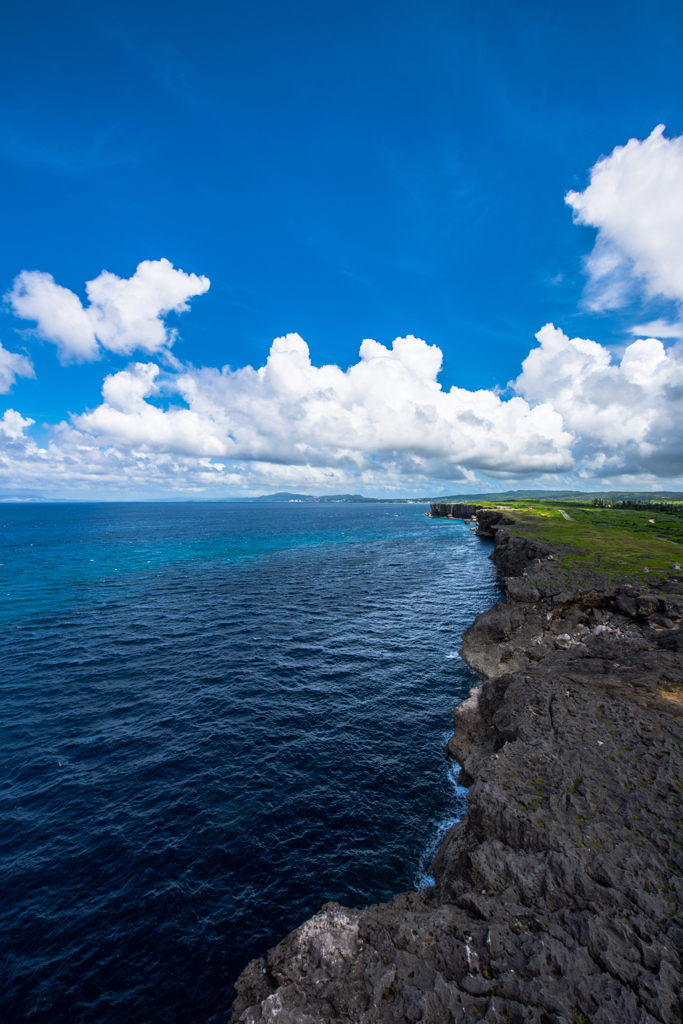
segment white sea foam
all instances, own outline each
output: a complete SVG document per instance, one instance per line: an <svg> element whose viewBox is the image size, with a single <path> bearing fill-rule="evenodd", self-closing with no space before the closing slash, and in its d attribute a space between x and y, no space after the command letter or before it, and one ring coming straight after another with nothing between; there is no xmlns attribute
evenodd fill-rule
<svg viewBox="0 0 683 1024"><path fill-rule="evenodd" d="M433 885L435 881L431 871L433 860L448 830L455 824L462 820L466 812L467 806L467 789L458 784L457 780L460 770L460 765L453 761L448 768L448 780L452 790L451 805L454 813L439 824L434 835L425 848L420 858L414 881L414 888L419 891ZM442 734L442 744L445 745L451 735L451 731L447 731Z"/></svg>

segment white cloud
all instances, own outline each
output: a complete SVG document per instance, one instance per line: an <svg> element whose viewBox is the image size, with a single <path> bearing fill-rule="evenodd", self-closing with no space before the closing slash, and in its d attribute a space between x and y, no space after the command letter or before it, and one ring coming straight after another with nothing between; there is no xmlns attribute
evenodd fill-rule
<svg viewBox="0 0 683 1024"><path fill-rule="evenodd" d="M91 316L97 338L104 347L120 354L129 354L136 350L154 353L173 341L173 336L160 320L170 312L180 313L189 310L188 298L206 293L210 285L209 279L175 269L167 259L144 261L139 264L135 273L130 279L121 279L105 270L95 279L87 283L86 290L91 304L87 311Z"/></svg>
<svg viewBox="0 0 683 1024"><path fill-rule="evenodd" d="M683 478L683 359L655 338L634 340L617 362L606 348L589 339L572 339L549 323L537 335L540 345L528 355L509 399L489 391L443 390L437 382L441 350L413 337L397 339L391 349L366 339L357 362L345 371L334 365L315 367L305 343L297 334L275 340L265 367L232 369L182 367L169 373L150 362L138 362L104 379L102 404L54 428L43 446L24 433L32 421L9 409L0 423L0 486L87 496L258 493L274 490L422 494L488 489L495 482L522 480L536 486L656 486L659 481Z"/></svg>
<svg viewBox="0 0 683 1024"><path fill-rule="evenodd" d="M163 324L163 317L172 311L179 313L188 310L188 298L205 293L210 285L208 278L177 271L167 259L141 262L132 278L122 279L106 270L85 285L90 304L84 308L76 294L56 283L50 274L37 271L22 271L14 281L13 289L5 297L17 317L37 321L36 333L41 337L57 345L62 362L82 362L99 358L101 347L125 356L138 349L152 355L174 342L175 333Z"/></svg>
<svg viewBox="0 0 683 1024"><path fill-rule="evenodd" d="M666 351L660 340L652 338L638 340L627 346L619 364L613 362L610 352L596 342L579 338L571 339L550 323L536 334L541 347L532 351L523 363L523 371L514 384L516 390L531 402L547 402L562 416L563 424L575 437L573 449L579 467L588 475L609 476L648 474L664 477L676 477L683 473L683 362L674 350Z"/></svg>
<svg viewBox="0 0 683 1024"><path fill-rule="evenodd" d="M125 370L105 377L102 391L104 402L92 412L76 417L75 424L94 436L103 444L125 450L133 448L146 452L169 452L175 454L207 456L226 456L231 445L230 440L222 435L215 421L200 412L176 407L164 411L144 399L161 394L162 389L156 380L160 370L156 364L134 363ZM174 392L179 387L167 380L167 384Z"/></svg>
<svg viewBox="0 0 683 1024"><path fill-rule="evenodd" d="M582 192L570 191L565 200L574 210L575 222L599 228L595 247L586 262L590 277L586 299L590 307L597 310L617 308L628 303L636 290L642 290L647 297L661 297L683 304L683 137L667 138L663 135L664 125L659 125L646 140L631 139L625 146L617 146L610 155L599 160L592 169L590 183Z"/></svg>
<svg viewBox="0 0 683 1024"><path fill-rule="evenodd" d="M23 433L26 428L32 425L35 421L29 418L22 417L19 413L12 409L8 409L4 412L2 420L0 420L0 433L4 434L8 439L15 440L21 437L24 441Z"/></svg>
<svg viewBox="0 0 683 1024"><path fill-rule="evenodd" d="M35 374L33 366L30 360L22 354L10 352L0 344L0 394L7 394L16 381L16 377L35 378Z"/></svg>
<svg viewBox="0 0 683 1024"><path fill-rule="evenodd" d="M60 358L64 361L84 361L98 359L99 349L90 320L77 295L56 283L50 274L33 271L22 271L14 281L13 289L5 297L17 317L37 321L36 333L41 337L57 345Z"/></svg>
<svg viewBox="0 0 683 1024"><path fill-rule="evenodd" d="M650 337L670 339L671 338L683 338L683 322L671 322L667 321L662 318L657 319L644 324L635 325L628 329L628 333L641 337Z"/></svg>
<svg viewBox="0 0 683 1024"><path fill-rule="evenodd" d="M436 379L441 363L441 351L412 336L396 339L391 349L369 339L362 343L359 361L345 372L335 365L316 367L311 362L307 344L296 334L274 340L266 365L258 369L187 369L177 375L160 377L157 365L138 363L106 379L103 390L104 404L74 420L75 427L97 437L103 445L135 447L147 452L175 452L286 465L352 469L357 472L385 465L424 478L462 476L468 469L509 476L567 470L571 466L570 435L563 430L560 417L545 403L532 408L520 396L505 401L491 391L442 390ZM145 399L166 391L178 392L189 407L164 410Z"/></svg>

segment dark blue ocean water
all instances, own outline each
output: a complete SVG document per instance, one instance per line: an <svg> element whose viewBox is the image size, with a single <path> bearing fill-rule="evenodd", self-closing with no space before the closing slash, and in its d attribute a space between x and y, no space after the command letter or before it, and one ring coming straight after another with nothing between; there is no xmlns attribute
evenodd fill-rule
<svg viewBox="0 0 683 1024"><path fill-rule="evenodd" d="M196 1024L226 1020L238 971L331 898L355 906L380 901L426 881L431 855L446 822L464 813L464 797L442 752L453 705L466 695L474 677L455 655L462 630L499 596L488 543L475 537L463 523L426 518L424 505L187 504L0 506L2 653L0 775L0 1017L3 1021Z"/></svg>

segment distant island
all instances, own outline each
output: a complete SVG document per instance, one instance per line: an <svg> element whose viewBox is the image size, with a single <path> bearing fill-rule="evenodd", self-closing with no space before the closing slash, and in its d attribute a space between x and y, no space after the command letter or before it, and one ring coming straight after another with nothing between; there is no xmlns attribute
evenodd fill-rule
<svg viewBox="0 0 683 1024"><path fill-rule="evenodd" d="M278 492L273 494L250 497L230 497L219 499L211 499L227 502L295 502L318 503L415 503L428 504L433 500L429 497L413 498L378 498L368 497L358 494L314 495L285 492Z"/></svg>

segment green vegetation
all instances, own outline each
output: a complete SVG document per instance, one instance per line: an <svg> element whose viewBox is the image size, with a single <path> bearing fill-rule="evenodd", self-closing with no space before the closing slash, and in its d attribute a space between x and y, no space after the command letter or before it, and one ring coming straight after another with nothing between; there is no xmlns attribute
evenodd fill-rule
<svg viewBox="0 0 683 1024"><path fill-rule="evenodd" d="M669 513L675 515L682 515L683 509L680 502L656 502L649 500L635 499L631 499L619 501L613 501L606 499L594 499L592 502L593 507L602 508L629 509L644 512Z"/></svg>
<svg viewBox="0 0 683 1024"><path fill-rule="evenodd" d="M677 576L683 563L683 501L657 502L626 498L612 503L605 499L586 500L516 499L503 503L485 502L484 507L509 510L528 536L530 526L540 541L571 544L576 551L562 556L563 567L569 569L586 563L609 575L621 574L643 578L646 573L662 577Z"/></svg>

